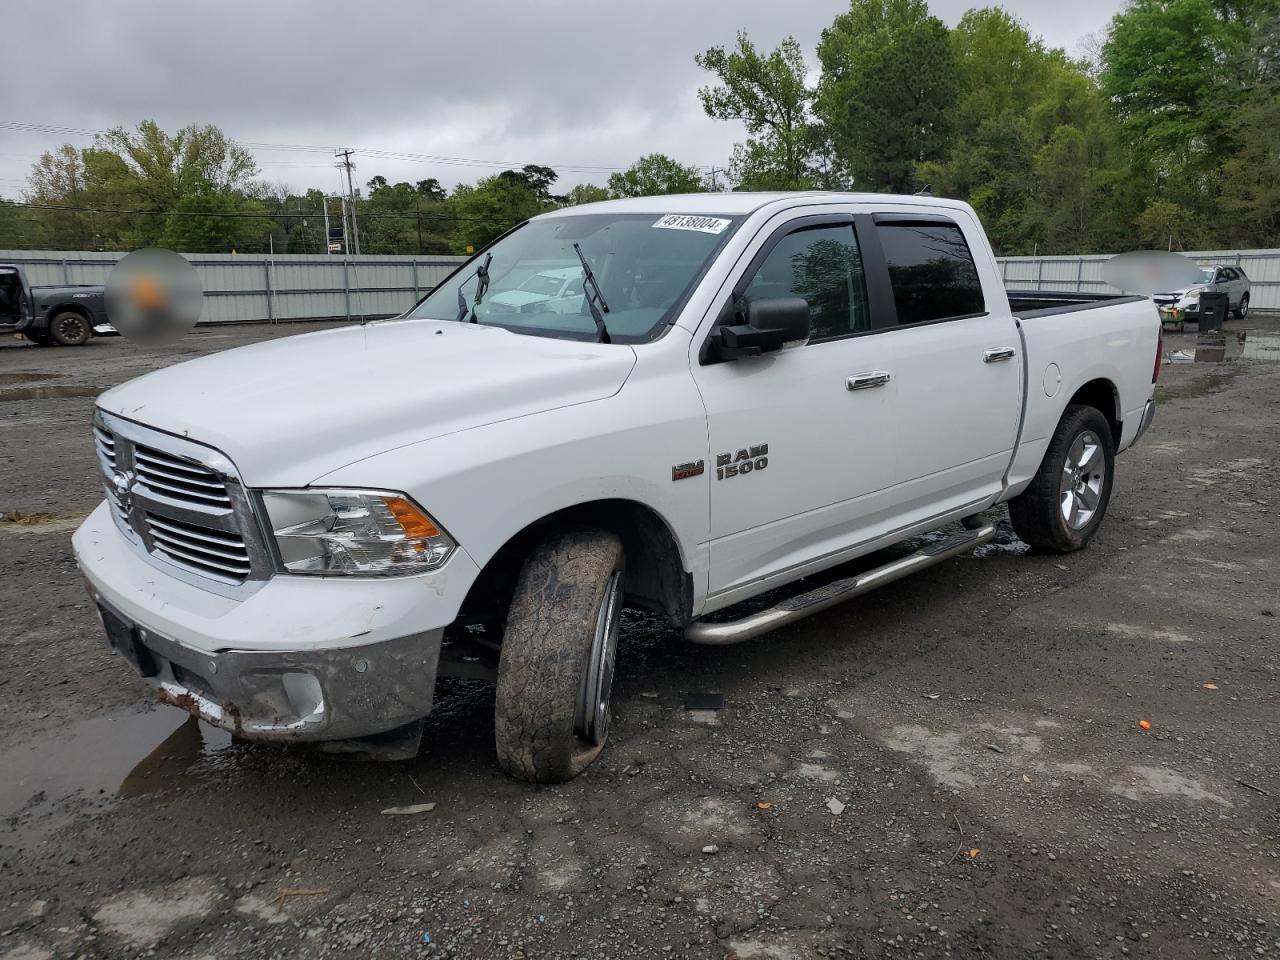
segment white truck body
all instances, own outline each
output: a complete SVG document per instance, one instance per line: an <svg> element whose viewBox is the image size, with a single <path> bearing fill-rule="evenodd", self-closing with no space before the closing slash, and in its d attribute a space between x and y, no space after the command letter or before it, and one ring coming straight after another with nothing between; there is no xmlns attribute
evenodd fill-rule
<svg viewBox="0 0 1280 960"><path fill-rule="evenodd" d="M804 193L694 195L617 201L561 210L533 222L610 214L726 223L715 249L658 334L633 343L535 336L483 323L409 317L281 339L185 362L114 388L98 399L99 441L154 447L172 439L171 456L205 464L240 498L247 541L272 537L253 492L266 489L353 488L404 493L457 544L441 568L410 576L295 576L256 558L249 576L234 583L173 562L142 529L148 491L116 461L103 461L108 482L126 488L126 511L110 498L91 514L73 538L78 560L97 603L132 630L161 695L211 720L258 738L334 739L380 733L428 712L442 638L484 589L484 577L526 533L566 517L627 515L628 597L687 626L723 607L1014 498L1031 483L1069 403L1092 402L1112 425L1116 452L1130 446L1150 421L1160 323L1151 301L1137 297L1014 312L978 219L964 203L920 197ZM856 224L871 327L854 334L722 362L707 362L707 341L754 261L799 228ZM980 283L982 310L913 324L879 325L875 311L890 296L869 237L883 226L935 225L962 233ZM305 692L227 687L218 661L234 663L234 675L312 672ZM427 688L405 692L405 679Z"/></svg>

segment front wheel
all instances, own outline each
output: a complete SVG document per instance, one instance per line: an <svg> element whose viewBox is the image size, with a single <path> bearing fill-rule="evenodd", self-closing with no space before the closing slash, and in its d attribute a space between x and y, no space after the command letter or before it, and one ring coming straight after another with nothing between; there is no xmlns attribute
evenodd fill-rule
<svg viewBox="0 0 1280 960"><path fill-rule="evenodd" d="M1086 547L1101 524L1109 502L1114 471L1114 445L1110 425L1100 411L1091 406L1073 405L1068 407L1050 443L1040 467L1028 488L1009 503L1010 519L1017 535L1032 547L1046 552L1067 553Z"/></svg>
<svg viewBox="0 0 1280 960"><path fill-rule="evenodd" d="M609 733L611 694L624 589L625 557L621 541L611 533L593 530L554 535L536 548L526 561L517 582L504 633L496 689L495 738L499 763L510 776L534 782L564 782L576 776L600 755Z"/></svg>
<svg viewBox="0 0 1280 960"><path fill-rule="evenodd" d="M54 316L50 321L49 328L52 339L61 346L81 346L88 342L92 335L92 329L87 319L78 313L67 311Z"/></svg>
<svg viewBox="0 0 1280 960"><path fill-rule="evenodd" d="M1237 307L1233 312L1235 319L1244 319L1248 316L1249 302L1249 295L1245 293L1242 297Z"/></svg>

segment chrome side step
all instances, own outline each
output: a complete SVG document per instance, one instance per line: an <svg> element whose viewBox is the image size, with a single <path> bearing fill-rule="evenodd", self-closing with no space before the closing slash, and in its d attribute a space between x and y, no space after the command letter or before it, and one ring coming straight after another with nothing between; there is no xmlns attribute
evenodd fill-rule
<svg viewBox="0 0 1280 960"><path fill-rule="evenodd" d="M994 524L985 524L975 529L928 545L915 553L854 576L827 584L783 601L775 606L752 614L737 621L714 623L696 621L685 628L685 636L691 642L704 645L730 645L742 642L812 615L925 568L969 551L992 540L997 532Z"/></svg>

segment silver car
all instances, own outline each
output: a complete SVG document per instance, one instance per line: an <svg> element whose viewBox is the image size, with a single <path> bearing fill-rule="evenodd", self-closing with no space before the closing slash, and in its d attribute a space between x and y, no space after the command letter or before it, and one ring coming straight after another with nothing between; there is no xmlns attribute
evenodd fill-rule
<svg viewBox="0 0 1280 960"><path fill-rule="evenodd" d="M1200 310L1199 300L1202 293L1210 292L1227 293L1229 300L1228 312L1238 320L1247 317L1250 298L1250 282L1242 267L1226 265L1201 266L1201 274L1197 281L1189 287L1165 293L1154 294L1153 299L1165 321L1197 320Z"/></svg>

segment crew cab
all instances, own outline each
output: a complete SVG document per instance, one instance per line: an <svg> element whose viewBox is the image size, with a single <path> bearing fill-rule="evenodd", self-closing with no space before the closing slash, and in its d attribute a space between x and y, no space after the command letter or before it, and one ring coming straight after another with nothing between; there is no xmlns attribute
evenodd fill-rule
<svg viewBox="0 0 1280 960"><path fill-rule="evenodd" d="M98 285L30 286L20 265L0 263L0 330L20 333L38 345L82 346L96 333L115 333L105 311L105 287Z"/></svg>
<svg viewBox="0 0 1280 960"><path fill-rule="evenodd" d="M106 497L73 536L76 555L113 647L169 702L249 739L414 752L440 676L478 676L496 679L496 752L505 771L532 781L564 781L585 768L606 744L621 610L629 605L663 613L695 644L734 644L990 541L1003 503L1019 536L1039 551L1081 550L1104 520L1119 453L1152 423L1161 324L1149 298L1036 293L1010 300L978 218L961 202L920 197L829 193L735 193L629 199L563 209L520 224L468 261L403 317L247 346L156 371L101 395L92 426ZM510 311L498 298L548 270L575 272L579 310ZM812 589L802 579L934 530L922 548ZM769 607L741 603L786 586Z"/></svg>

